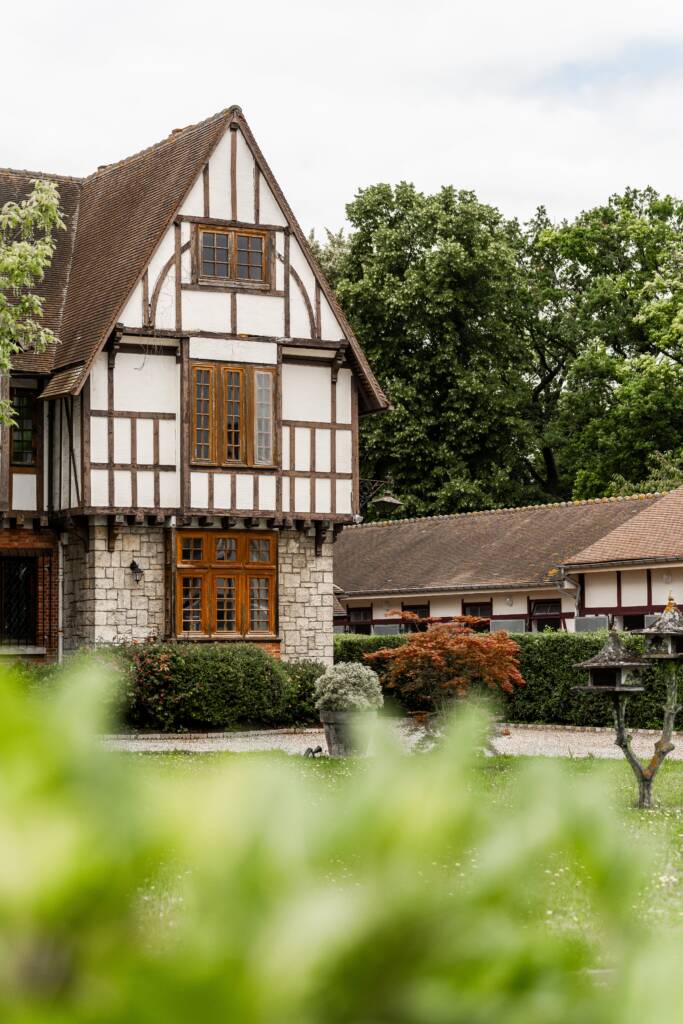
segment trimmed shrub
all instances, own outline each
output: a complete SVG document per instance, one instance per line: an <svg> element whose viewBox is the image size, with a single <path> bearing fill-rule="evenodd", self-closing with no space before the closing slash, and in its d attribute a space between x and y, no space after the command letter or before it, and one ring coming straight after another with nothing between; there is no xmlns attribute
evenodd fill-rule
<svg viewBox="0 0 683 1024"><path fill-rule="evenodd" d="M377 710L383 705L383 697L377 674L371 668L355 663L348 663L329 667L317 681L315 687L315 706L318 710L331 711L362 711Z"/></svg>
<svg viewBox="0 0 683 1024"><path fill-rule="evenodd" d="M571 725L585 727L612 725L612 702L604 696L575 692L572 687L588 682L588 675L572 666L593 656L606 641L607 632L573 633L549 630L542 633L514 634L513 638L520 648L520 669L526 685L510 694L500 694L496 698L500 715L506 721L523 724ZM658 664L643 674L644 692L629 698L627 720L630 728L661 728L663 703L665 698L664 667ZM335 661L363 661L363 655L385 647L394 647L405 642L405 636L389 637L340 634L335 637ZM643 651L643 638L623 633L626 645L635 651ZM386 669L381 660L373 663L381 682ZM404 710L415 710L408 700L403 705Z"/></svg>
<svg viewBox="0 0 683 1024"><path fill-rule="evenodd" d="M269 654L251 644L144 643L121 646L117 654L131 666L125 674L125 722L132 728L167 731L202 728L211 729L231 729L240 726L276 726L282 724L290 696L290 685L284 666Z"/></svg>
<svg viewBox="0 0 683 1024"><path fill-rule="evenodd" d="M319 717L315 704L315 683L326 670L326 666L322 662L303 660L284 663L289 684L288 699L282 722L285 725L304 725L319 724Z"/></svg>

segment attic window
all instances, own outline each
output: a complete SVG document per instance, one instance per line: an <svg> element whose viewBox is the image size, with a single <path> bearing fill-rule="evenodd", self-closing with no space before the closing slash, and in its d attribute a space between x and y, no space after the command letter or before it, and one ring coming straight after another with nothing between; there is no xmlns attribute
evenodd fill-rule
<svg viewBox="0 0 683 1024"><path fill-rule="evenodd" d="M244 284L260 284L267 283L267 264L268 236L267 232L247 230L218 230L211 228L199 228L199 269L201 278Z"/></svg>

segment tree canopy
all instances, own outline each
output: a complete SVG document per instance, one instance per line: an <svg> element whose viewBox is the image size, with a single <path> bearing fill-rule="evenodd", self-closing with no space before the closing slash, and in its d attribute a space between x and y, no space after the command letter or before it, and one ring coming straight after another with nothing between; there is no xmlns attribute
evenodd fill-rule
<svg viewBox="0 0 683 1024"><path fill-rule="evenodd" d="M683 349L683 202L650 189L629 189L570 221L554 224L542 207L526 225L508 219L471 193L447 187L430 196L404 182L394 187L382 183L360 191L347 208L350 233L330 233L317 252L392 404L392 412L364 420L361 435L363 476L388 480L403 504L397 514L445 513L481 507L595 496L650 478L651 468L683 447L682 385Z"/></svg>
<svg viewBox="0 0 683 1024"><path fill-rule="evenodd" d="M42 351L54 340L54 334L40 323L43 312L43 301L39 293L39 285L53 257L55 248L54 231L65 227L60 213L58 188L53 181L36 180L31 194L22 202L9 202L0 207L0 375L8 373L14 353L27 350ZM11 421L11 407L8 401L0 401L0 422Z"/></svg>

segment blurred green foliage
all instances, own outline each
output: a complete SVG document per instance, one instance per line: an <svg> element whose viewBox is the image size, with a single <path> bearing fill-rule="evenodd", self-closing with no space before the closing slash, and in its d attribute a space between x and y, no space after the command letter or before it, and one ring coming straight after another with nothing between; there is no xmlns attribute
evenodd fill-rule
<svg viewBox="0 0 683 1024"><path fill-rule="evenodd" d="M666 937L659 948L631 911L644 877L638 857L595 779L573 777L571 785L550 762L523 770L508 805L491 805L473 751L481 742L483 722L459 721L441 746L429 755L408 756L381 735L378 754L332 789L321 774L305 773L299 760L213 760L202 773L140 773L134 759L106 751L92 735L105 727L106 686L95 670L86 668L43 693L29 692L15 677L2 676L0 693L0 1019L11 1024L225 1021L243 1024L493 1024L613 1024L671 1019L681 982ZM550 865L558 863L583 891L593 927L583 934L548 916ZM591 973L594 966L611 968L606 976Z"/></svg>

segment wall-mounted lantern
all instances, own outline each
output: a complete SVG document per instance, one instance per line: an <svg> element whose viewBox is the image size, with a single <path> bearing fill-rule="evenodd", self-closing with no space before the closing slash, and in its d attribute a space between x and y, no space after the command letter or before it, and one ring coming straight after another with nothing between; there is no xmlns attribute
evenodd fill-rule
<svg viewBox="0 0 683 1024"><path fill-rule="evenodd" d="M143 577L144 571L134 559L130 564L129 568L132 574L135 583L138 584L140 583Z"/></svg>

